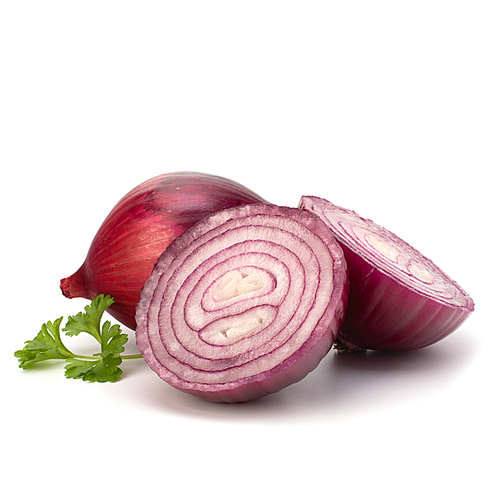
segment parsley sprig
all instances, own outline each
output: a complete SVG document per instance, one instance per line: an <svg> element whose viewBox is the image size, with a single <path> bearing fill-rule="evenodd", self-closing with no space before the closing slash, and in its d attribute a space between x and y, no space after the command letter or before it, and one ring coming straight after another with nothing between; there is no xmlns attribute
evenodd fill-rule
<svg viewBox="0 0 500 500"><path fill-rule="evenodd" d="M98 341L101 347L101 352L88 356L73 353L65 346L61 338L61 331L60 326L64 317L43 324L40 331L34 339L26 342L24 348L13 353L19 360L19 366L23 369L28 369L40 362L51 360L66 360L65 375L68 378L80 379L91 382L114 382L118 381L123 372L119 366L124 359L142 358L141 354L133 355L121 355L128 338L121 330L119 325L111 325L110 321L105 321L101 327L102 314L115 300L109 295L105 296L101 294L92 299L91 304L85 307L85 311L69 317L65 326L62 330L68 336L72 337L84 332L88 333Z"/></svg>

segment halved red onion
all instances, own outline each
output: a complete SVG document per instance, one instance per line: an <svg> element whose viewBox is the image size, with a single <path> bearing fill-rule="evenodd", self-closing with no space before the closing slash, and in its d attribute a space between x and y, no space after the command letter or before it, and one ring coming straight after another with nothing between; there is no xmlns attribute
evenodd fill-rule
<svg viewBox="0 0 500 500"><path fill-rule="evenodd" d="M199 222L176 239L160 257L142 291L136 314L136 342L147 363L164 380L176 388L209 400L231 402L250 400L275 392L301 379L314 368L330 349L343 319L348 293L347 270L342 252L332 233L318 217L305 211L264 204L256 204L220 211Z"/></svg>
<svg viewBox="0 0 500 500"><path fill-rule="evenodd" d="M391 232L349 210L340 207L318 197L303 196L298 207L317 214L332 231L343 249L349 271L350 291L348 306L339 336L339 343L350 348L389 350L408 350L428 346L444 338L458 328L474 309L474 303L470 296L430 260Z"/></svg>
<svg viewBox="0 0 500 500"><path fill-rule="evenodd" d="M74 274L61 280L60 288L67 298L82 297L90 299L100 294L112 295L115 301L109 309L110 314L128 327L135 329L135 309L140 296L140 290L150 275L156 260L170 243L180 234L204 217L217 211L245 204L266 202L263 198L237 182L218 176L194 172L174 172L157 176L144 182L133 189L120 200L106 218L93 239L84 263Z"/></svg>

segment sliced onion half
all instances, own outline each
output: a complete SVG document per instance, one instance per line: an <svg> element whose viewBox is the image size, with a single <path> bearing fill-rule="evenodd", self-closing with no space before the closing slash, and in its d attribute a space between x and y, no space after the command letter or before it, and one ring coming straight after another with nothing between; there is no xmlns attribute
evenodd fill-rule
<svg viewBox="0 0 500 500"><path fill-rule="evenodd" d="M332 233L318 217L305 211L266 204L255 204L221 211L200 221L175 240L160 257L142 292L136 315L136 342L147 363L164 380L176 388L209 400L231 402L255 399L277 391L300 380L316 366L332 346L344 316L348 292L347 270L342 252Z"/></svg>
<svg viewBox="0 0 500 500"><path fill-rule="evenodd" d="M389 350L408 350L428 346L444 338L458 328L474 309L474 303L470 296L430 260L394 234L371 221L363 218L351 211L337 206L326 200L305 195L298 206L319 216L332 231L343 249L349 270L350 292L347 311L339 336L339 343L350 348Z"/></svg>

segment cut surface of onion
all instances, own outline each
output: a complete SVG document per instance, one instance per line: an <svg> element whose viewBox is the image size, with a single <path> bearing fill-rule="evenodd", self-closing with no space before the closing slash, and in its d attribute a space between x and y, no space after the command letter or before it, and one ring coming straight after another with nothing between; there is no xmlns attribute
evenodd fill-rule
<svg viewBox="0 0 500 500"><path fill-rule="evenodd" d="M260 196L238 183L223 177L197 172L173 172L154 177L135 187L120 200L105 219L92 241L84 263L74 274L61 280L60 288L67 298L82 297L90 299L100 294L112 295L115 301L109 309L110 314L131 329L135 329L135 309L140 296L140 290L150 275L156 261L168 245L180 234L204 217L220 210L245 204L266 202Z"/></svg>
<svg viewBox="0 0 500 500"><path fill-rule="evenodd" d="M352 348L391 350L408 350L428 346L444 338L458 328L474 309L473 300L462 288L430 260L396 235L370 220L362 218L354 212L317 197L303 196L298 207L317 214L332 231L343 249L349 271L350 293L347 311L339 336L339 344Z"/></svg>
<svg viewBox="0 0 500 500"><path fill-rule="evenodd" d="M348 292L347 270L342 252L332 233L318 217L302 210L265 204L254 204L221 211L200 221L176 239L160 257L142 291L136 314L136 342L147 363L164 380L176 388L212 401L235 402L255 399L277 391L300 380L316 367L332 346L344 316Z"/></svg>

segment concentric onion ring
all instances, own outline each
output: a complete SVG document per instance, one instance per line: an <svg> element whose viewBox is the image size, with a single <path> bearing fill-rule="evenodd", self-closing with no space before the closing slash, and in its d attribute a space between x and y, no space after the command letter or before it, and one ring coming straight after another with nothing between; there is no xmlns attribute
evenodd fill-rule
<svg viewBox="0 0 500 500"><path fill-rule="evenodd" d="M225 210L203 219L176 239L161 256L142 291L136 314L137 327L136 336L137 344L146 361L161 378L178 389L210 400L232 402L254 399L277 391L301 379L315 367L332 346L343 318L348 294L347 272L342 252L332 233L317 216L301 210L258 203Z"/></svg>
<svg viewBox="0 0 500 500"><path fill-rule="evenodd" d="M342 247L349 268L350 296L344 322L338 339L350 348L389 350L408 350L428 346L444 338L458 328L474 309L474 304L470 296L430 260L396 235L370 220L362 218L354 212L317 197L303 196L298 206L319 216L331 230Z"/></svg>

